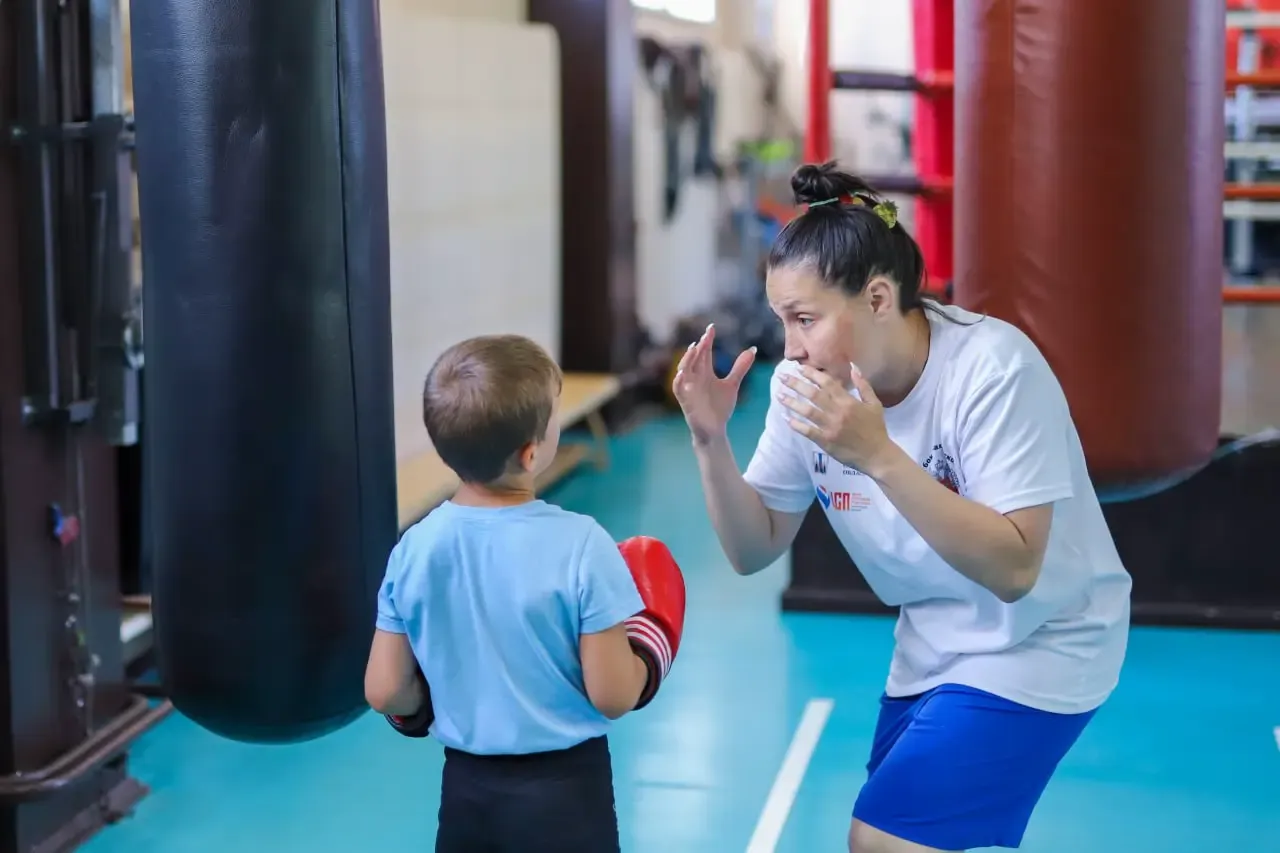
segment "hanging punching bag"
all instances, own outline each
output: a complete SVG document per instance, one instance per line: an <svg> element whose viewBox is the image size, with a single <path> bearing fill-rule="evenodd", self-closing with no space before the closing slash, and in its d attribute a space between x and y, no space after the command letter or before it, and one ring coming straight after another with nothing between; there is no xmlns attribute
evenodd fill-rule
<svg viewBox="0 0 1280 853"><path fill-rule="evenodd" d="M385 135L377 0L276 0L231 4L221 0L135 0L132 5L132 42L146 331L144 481L149 506L155 648L163 688L179 711L218 735L250 742L289 742L319 737L365 712L363 677L376 610L376 591L397 533L392 383Z"/></svg>
<svg viewBox="0 0 1280 853"><path fill-rule="evenodd" d="M975 0L955 4L956 51L955 298L960 305L1008 320L1025 330L1042 349L1064 386L1095 482L1101 487L1130 488L1206 464L1219 438L1222 314L1222 238L1224 22L1222 3L1203 0Z"/></svg>

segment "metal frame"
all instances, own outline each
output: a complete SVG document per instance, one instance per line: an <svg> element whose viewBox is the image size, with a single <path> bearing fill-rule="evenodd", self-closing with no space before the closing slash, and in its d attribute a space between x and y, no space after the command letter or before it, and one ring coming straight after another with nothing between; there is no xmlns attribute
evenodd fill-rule
<svg viewBox="0 0 1280 853"><path fill-rule="evenodd" d="M11 489L0 496L0 613L10 628L0 640L0 850L67 851L108 822L124 814L147 790L126 774L127 745L170 712L168 703L153 704L129 693L122 658L115 444L128 443L120 399L107 391L135 368L127 362L120 305L127 302L131 243L128 183L129 122L119 109L123 51L120 12L112 0L22 0L0 14L0 38L15 61L17 75L2 82L0 168L11 191L0 202L0 319L5 357L0 359L0 464Z"/></svg>

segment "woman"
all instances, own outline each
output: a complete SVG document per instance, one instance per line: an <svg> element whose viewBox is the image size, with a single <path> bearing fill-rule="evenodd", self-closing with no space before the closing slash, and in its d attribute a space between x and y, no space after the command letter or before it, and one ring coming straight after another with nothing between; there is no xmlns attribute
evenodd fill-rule
<svg viewBox="0 0 1280 853"><path fill-rule="evenodd" d="M1116 685L1126 649L1131 581L1118 556L1087 473L1084 456L1061 386L1031 340L1010 324L921 298L923 263L919 247L896 219L896 210L861 181L828 165L801 167L791 181L797 203L809 206L778 237L768 260L767 295L785 330L785 359L774 371L765 428L745 473L741 474L726 440L726 425L754 352L744 352L724 380L711 371L712 327L685 354L672 385L692 434L709 512L722 546L738 574L750 575L775 562L791 545L815 493L837 535L879 599L901 607L893 655L867 770L869 776L854 805L847 846L856 853L1018 847L1031 812L1059 762Z"/></svg>

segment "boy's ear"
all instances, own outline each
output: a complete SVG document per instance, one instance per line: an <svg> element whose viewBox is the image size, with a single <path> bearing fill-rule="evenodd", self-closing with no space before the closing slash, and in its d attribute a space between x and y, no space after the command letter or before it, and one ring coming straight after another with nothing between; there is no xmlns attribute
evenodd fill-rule
<svg viewBox="0 0 1280 853"><path fill-rule="evenodd" d="M524 471L529 472L533 471L535 466L536 445L533 441L523 446L518 452L517 456L520 466Z"/></svg>

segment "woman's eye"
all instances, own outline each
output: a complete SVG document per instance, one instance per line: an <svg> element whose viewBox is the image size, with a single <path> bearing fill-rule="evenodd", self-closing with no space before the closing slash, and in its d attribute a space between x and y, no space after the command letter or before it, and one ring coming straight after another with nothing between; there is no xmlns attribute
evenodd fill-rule
<svg viewBox="0 0 1280 853"><path fill-rule="evenodd" d="M813 318L807 317L801 317L797 319L799 323L802 327L807 327L813 322Z"/></svg>

